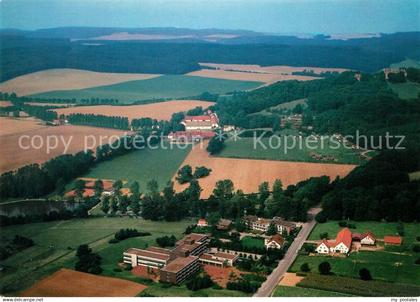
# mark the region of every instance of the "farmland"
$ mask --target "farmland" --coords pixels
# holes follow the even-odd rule
[[[49,99],[59,98],[68,99],[83,99],[96,98],[117,99],[122,103],[131,103],[135,101],[166,98],[179,98],[183,97],[196,96],[206,92],[221,94],[238,90],[246,90],[255,88],[261,85],[261,82],[249,81],[241,81],[218,79],[179,75],[166,75],[156,78],[145,80],[130,81],[122,83],[85,89],[73,90],[53,91],[31,95],[34,97]]]
[[[299,145],[299,136],[288,135],[283,139],[260,138],[262,144],[256,143],[254,149],[254,138],[247,138],[229,139],[225,141],[225,147],[218,156],[232,158],[242,158],[287,161],[310,162],[318,163],[325,162],[351,164],[360,164],[364,161],[358,156],[359,152],[345,147],[334,139],[334,142],[326,137],[321,139],[317,139],[314,144],[305,144],[305,137],[302,137],[302,149]],[[314,153],[330,158],[326,161],[321,161],[311,157],[310,153]],[[276,148],[270,148],[270,140],[273,146],[280,146]],[[339,148],[333,148],[338,144]],[[281,145],[277,145],[280,140]],[[289,149],[286,149],[286,143]],[[295,142],[293,146],[293,141]]]
[[[4,172],[16,169],[22,166],[33,163],[43,163],[50,159],[63,154],[63,153],[72,154],[85,149],[85,147],[94,149],[98,145],[107,143],[124,134],[124,132],[119,130],[91,127],[67,125],[65,126],[47,127],[41,126],[33,121],[20,124],[21,120],[10,120],[1,118],[0,120],[6,123],[5,131],[14,131],[10,134],[2,134],[0,138],[2,146],[0,153],[1,159],[0,172]],[[57,148],[47,149],[47,139],[50,139],[53,146],[57,141]],[[23,134],[26,135],[26,139],[22,140],[24,149],[19,146],[19,140]],[[30,140],[33,140],[34,144],[30,146]]]
[[[3,136],[13,134],[22,133],[39,129],[46,128],[42,125],[42,121],[35,118],[18,118],[0,117],[0,137],[3,145]]]
[[[381,240],[386,235],[397,235],[397,223],[363,222],[353,222],[356,226],[355,232],[362,233],[368,231],[372,231],[379,240],[377,245],[381,248],[376,251],[362,251],[351,253],[348,257],[342,258],[317,255],[313,256],[299,255],[295,262],[291,267],[291,271],[300,271],[300,266],[304,263],[308,263],[312,272],[316,272],[319,264],[324,261],[328,261],[331,265],[333,274],[347,277],[358,278],[358,273],[361,268],[366,268],[371,272],[373,279],[394,282],[412,284],[418,284],[420,280],[420,267],[414,263],[418,256],[412,251],[412,247],[416,240],[418,233],[419,224],[413,223],[405,223],[404,228],[403,247],[391,247],[387,246],[383,247]],[[320,233],[328,233],[329,238],[335,238],[336,235],[340,228],[337,221],[331,221],[317,225],[310,235],[309,240],[320,240]]]
[[[176,146],[172,149],[166,149],[162,148],[137,150],[128,154],[113,159],[113,160],[100,163],[95,167],[86,175],[83,177],[106,179],[118,179],[130,181],[138,181],[140,185],[141,190],[146,190],[146,185],[148,181],[155,179],[158,183],[161,190],[176,172],[191,148],[188,145],[186,149],[177,148]]]
[[[310,288],[296,287],[286,286],[282,286],[278,285],[273,294],[273,297],[342,297],[351,296],[342,293],[320,290]]]
[[[184,112],[199,106],[206,108],[214,104],[213,102],[208,102],[196,100],[175,100],[173,101],[159,102],[150,104],[126,106],[110,106],[106,105],[92,106],[83,106],[59,109],[55,109],[58,115],[62,114],[67,115],[74,113],[91,114],[97,114],[109,116],[124,116],[131,120],[137,118],[143,118],[147,117],[159,120],[170,120],[173,113],[182,111]]]
[[[63,269],[37,283],[29,289],[23,292],[22,296],[33,297],[41,296],[42,297],[96,297],[100,296],[115,297],[132,297],[137,295],[146,288],[146,286],[130,281],[113,278],[98,276],[91,274],[79,272],[67,269]]]
[[[122,277],[118,275],[125,273],[132,277],[132,281],[138,281],[129,272],[117,273],[113,271],[121,257],[124,249],[130,247],[144,247],[155,243],[156,237],[173,234],[179,238],[186,227],[192,223],[191,221],[170,222],[156,222],[139,219],[112,217],[108,218],[100,217],[101,218],[78,219],[63,221],[36,223],[2,227],[1,239],[11,238],[16,234],[30,238],[34,241],[35,245],[6,259],[0,263],[4,269],[0,274],[0,280],[3,292],[15,293],[30,286],[36,282],[64,267],[73,269],[75,261],[75,249],[81,244],[89,244],[95,252],[99,252],[103,259],[104,275]],[[108,241],[120,228],[136,228],[140,231],[150,232],[153,236],[131,238],[111,246]]]
[[[128,81],[149,79],[160,76],[155,74],[141,74],[119,73],[114,73],[96,72],[84,70],[72,69],[47,69],[49,70],[40,71],[20,76],[4,82],[0,84],[0,91],[5,92],[15,92],[18,96],[22,96],[49,91],[76,89],[80,89],[118,83]]]
[[[234,182],[235,189],[240,189],[247,193],[257,192],[259,186],[262,182],[267,181],[271,184],[277,179],[281,179],[284,187],[312,177],[326,175],[333,179],[337,176],[345,176],[355,167],[354,165],[289,162],[263,160],[241,159],[226,158],[210,156],[206,150],[206,144],[203,145],[197,144],[188,155],[182,165],[189,165],[193,167],[200,166],[205,166],[212,169],[211,175],[199,180],[200,185],[203,190],[201,195],[202,199],[210,196],[217,181],[225,179],[230,179]],[[175,183],[175,190],[182,190],[186,186]]]

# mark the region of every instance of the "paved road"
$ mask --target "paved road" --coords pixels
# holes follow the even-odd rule
[[[316,221],[312,218],[322,210],[319,208],[311,208],[308,212],[309,220],[307,223],[303,224],[302,228],[297,236],[289,248],[284,258],[280,261],[278,265],[268,277],[266,281],[262,285],[254,295],[254,297],[269,297],[272,293],[279,282],[281,278],[288,270],[294,261],[296,257],[298,252],[301,248],[303,244],[316,224]]]

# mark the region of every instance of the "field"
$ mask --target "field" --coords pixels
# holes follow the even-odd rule
[[[2,100],[0,102],[0,107],[6,107],[13,106],[13,105],[10,101],[6,101]]]
[[[15,92],[18,96],[22,96],[49,91],[76,89],[80,89],[106,85],[135,80],[141,80],[154,78],[160,76],[153,74],[141,74],[119,73],[108,73],[74,69],[49,69],[47,70],[31,73],[17,77],[7,81],[0,83],[0,91],[5,92]]]
[[[173,113],[184,111],[200,106],[206,108],[214,104],[213,102],[208,102],[196,100],[177,100],[173,101],[161,102],[143,105],[121,106],[110,106],[106,105],[92,106],[83,106],[59,109],[54,110],[60,115],[62,114],[67,115],[74,113],[91,114],[98,114],[110,116],[124,116],[131,120],[137,118],[147,117],[159,120],[170,120]]]
[[[14,120],[12,121],[1,118],[2,122],[6,121],[6,131],[11,129],[16,131],[10,134],[3,134],[0,136],[1,146],[0,155],[1,159],[0,164],[0,173],[16,169],[22,166],[33,163],[43,163],[50,159],[65,153],[72,154],[85,149],[85,147],[94,148],[100,144],[102,137],[102,144],[114,141],[116,137],[124,134],[124,131],[119,130],[91,127],[67,125],[63,126],[54,126],[46,127],[40,126],[33,122],[20,124],[21,120]],[[47,143],[48,138],[53,146],[57,143],[57,148],[47,149]],[[26,135],[22,141],[22,146],[27,149],[24,149],[19,146],[19,139],[24,135]],[[33,145],[29,145],[32,139]]]
[[[142,247],[155,244],[155,239],[161,236],[174,234],[179,239],[185,229],[193,221],[167,222],[156,222],[140,219],[113,217],[99,217],[101,218],[78,219],[10,226],[2,228],[1,236],[2,240],[11,238],[17,234],[30,238],[34,241],[35,245],[0,262],[0,265],[4,268],[0,275],[1,288],[3,292],[15,293],[32,285],[36,282],[64,267],[73,270],[75,262],[75,249],[81,244],[88,244],[94,251],[99,253],[103,259],[102,264],[104,275],[123,278],[138,282],[140,280],[127,271],[113,272],[121,258],[124,250],[129,247]],[[112,245],[107,242],[120,228],[135,228],[141,231],[150,232],[153,236],[131,238]]]
[[[312,256],[299,255],[290,270],[295,272],[300,270],[300,266],[304,263],[308,263],[312,272],[317,272],[319,263],[323,261],[328,261],[332,267],[332,272],[338,275],[348,277],[359,278],[358,273],[361,268],[367,268],[371,273],[373,278],[377,280],[413,284],[420,284],[420,266],[413,264],[418,257],[412,250],[412,247],[415,242],[418,235],[419,224],[413,223],[404,223],[405,234],[402,247],[391,247],[387,246],[383,249],[375,251],[361,251],[352,253],[347,257],[343,258],[324,256],[320,255]],[[357,225],[353,232],[358,232],[362,233],[369,230],[372,231],[379,240],[383,239],[384,235],[397,235],[397,223],[363,222],[353,222]],[[335,238],[339,228],[337,221],[329,221],[329,222],[317,225],[310,235],[309,240],[319,240],[321,233],[327,232],[330,238]],[[383,243],[379,241],[378,246],[383,248]]]
[[[327,71],[334,72],[334,71],[338,72],[342,72],[348,70],[341,68],[333,68],[307,67],[280,66],[262,66],[258,65],[236,64],[230,64],[208,63],[198,63],[202,66],[218,69],[232,71],[254,72],[257,73],[282,74],[292,74],[292,72],[301,72],[305,70],[312,70],[316,73],[327,72]]]
[[[193,76],[223,79],[233,80],[250,81],[254,81],[263,82],[267,84],[271,84],[278,81],[296,80],[301,81],[320,79],[316,77],[284,74],[266,73],[249,72],[233,71],[224,70],[220,69],[216,70],[212,69],[202,69],[202,70],[191,72],[186,75]]]
[[[351,296],[341,293],[315,289],[299,287],[284,286],[278,285],[273,293],[273,297],[342,297]]]
[[[395,84],[389,83],[389,85],[395,94],[396,93],[402,99],[418,99],[418,96],[420,92],[420,84],[411,82],[404,82],[406,83],[401,83]]]
[[[157,181],[161,190],[176,172],[191,148],[189,146],[185,149],[174,147],[173,150],[160,148],[154,150],[150,149],[138,150],[122,156],[117,157],[110,161],[102,162],[95,167],[87,174],[83,176],[89,178],[114,179],[118,179],[130,181],[138,181],[140,185],[141,190],[145,191],[147,182],[153,179]]]
[[[261,238],[257,238],[250,236],[245,236],[245,237],[241,239],[241,241],[242,245],[251,248],[255,247],[258,248],[264,248],[264,240]]]
[[[193,168],[197,166],[205,166],[212,169],[211,175],[199,180],[200,185],[203,190],[201,195],[202,199],[210,196],[217,181],[225,179],[229,179],[233,181],[235,189],[240,189],[247,193],[257,192],[259,186],[262,182],[267,181],[271,184],[277,179],[281,179],[284,187],[312,177],[326,175],[333,179],[337,176],[342,177],[346,175],[355,167],[354,165],[289,162],[262,160],[240,159],[226,158],[209,156],[206,150],[206,144],[201,145],[197,144],[186,158],[182,165],[191,165]],[[175,181],[175,189],[180,190],[184,189],[186,185],[180,185]]]
[[[23,292],[22,296],[33,297],[99,297],[132,297],[137,295],[144,290],[146,286],[130,281],[113,278],[99,276],[67,269],[63,269],[37,283],[29,289]]]
[[[35,118],[18,118],[0,117],[0,139],[2,140],[3,136],[13,134],[22,133],[43,128],[47,126],[42,125],[42,121]],[[3,145],[3,140],[2,143]]]
[[[154,79],[130,81],[122,83],[85,89],[56,91],[34,94],[32,96],[46,99],[61,98],[77,99],[90,98],[104,98],[108,99],[112,98],[117,99],[122,103],[131,103],[135,101],[166,98],[176,98],[196,96],[206,92],[221,94],[238,90],[246,90],[255,88],[261,85],[261,82],[249,81],[241,81],[218,79],[179,75],[164,75]]]
[[[406,68],[411,67],[416,68],[420,68],[420,61],[418,61],[411,59],[407,59],[398,63],[394,63],[390,65],[390,68],[396,69],[401,68]]]
[[[247,138],[229,139],[225,141],[225,147],[218,156],[222,157],[235,158],[261,159],[268,160],[289,161],[310,162],[319,163],[328,162],[333,163],[356,164],[358,165],[366,161],[361,159],[358,152],[352,149],[345,148],[342,143],[336,142],[332,142],[327,138],[323,139],[322,143],[320,138],[315,143],[310,143],[308,138],[308,145],[303,137],[302,141],[302,149],[299,145],[298,136],[287,135],[287,141],[284,139],[271,139],[271,144],[274,148],[269,147],[270,138],[261,138],[262,145],[258,143],[254,146],[254,138]],[[325,161],[315,159],[310,156],[311,152],[328,157]],[[286,145],[291,148],[285,149]],[[337,143],[339,148],[335,149]],[[295,146],[292,145],[295,140]],[[277,145],[280,141],[281,145]]]

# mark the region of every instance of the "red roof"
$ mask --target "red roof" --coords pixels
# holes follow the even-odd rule
[[[333,247],[335,246],[334,242],[328,241],[327,239],[323,239],[317,246],[318,248],[321,244],[325,244],[329,249],[329,247]]]
[[[197,225],[207,225],[207,221],[204,219],[199,219]]]
[[[352,239],[352,235],[351,231],[347,228],[344,228],[338,233],[336,237],[335,244],[336,246],[341,243],[343,243],[346,247],[350,248],[351,247]]]
[[[211,119],[211,117],[206,115],[202,115],[198,116],[186,116],[184,120],[184,121],[188,122],[189,121],[210,121]]]
[[[268,243],[272,242],[273,241],[280,245],[283,245],[284,241],[283,237],[281,235],[277,234],[273,236],[272,236],[269,241]]]
[[[402,237],[400,236],[384,236],[384,243],[387,244],[392,244],[401,245],[402,241]]]
[[[362,234],[361,239],[368,237],[369,237],[375,241],[376,239],[375,235],[371,232],[369,231],[365,232],[367,233]]]

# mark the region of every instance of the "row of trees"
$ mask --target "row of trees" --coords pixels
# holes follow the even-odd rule
[[[84,114],[74,113],[76,114],[71,114],[67,117],[68,121],[72,124],[79,125],[83,125],[99,127],[112,128],[116,129],[129,130],[129,122],[127,117],[114,116],[110,116],[91,114]]]
[[[185,165],[178,170],[176,180],[181,184],[183,184],[189,182],[194,179],[197,179],[202,178],[207,176],[211,173],[211,169],[207,168],[203,166],[196,167],[194,173],[192,171],[192,167],[189,165]]]

